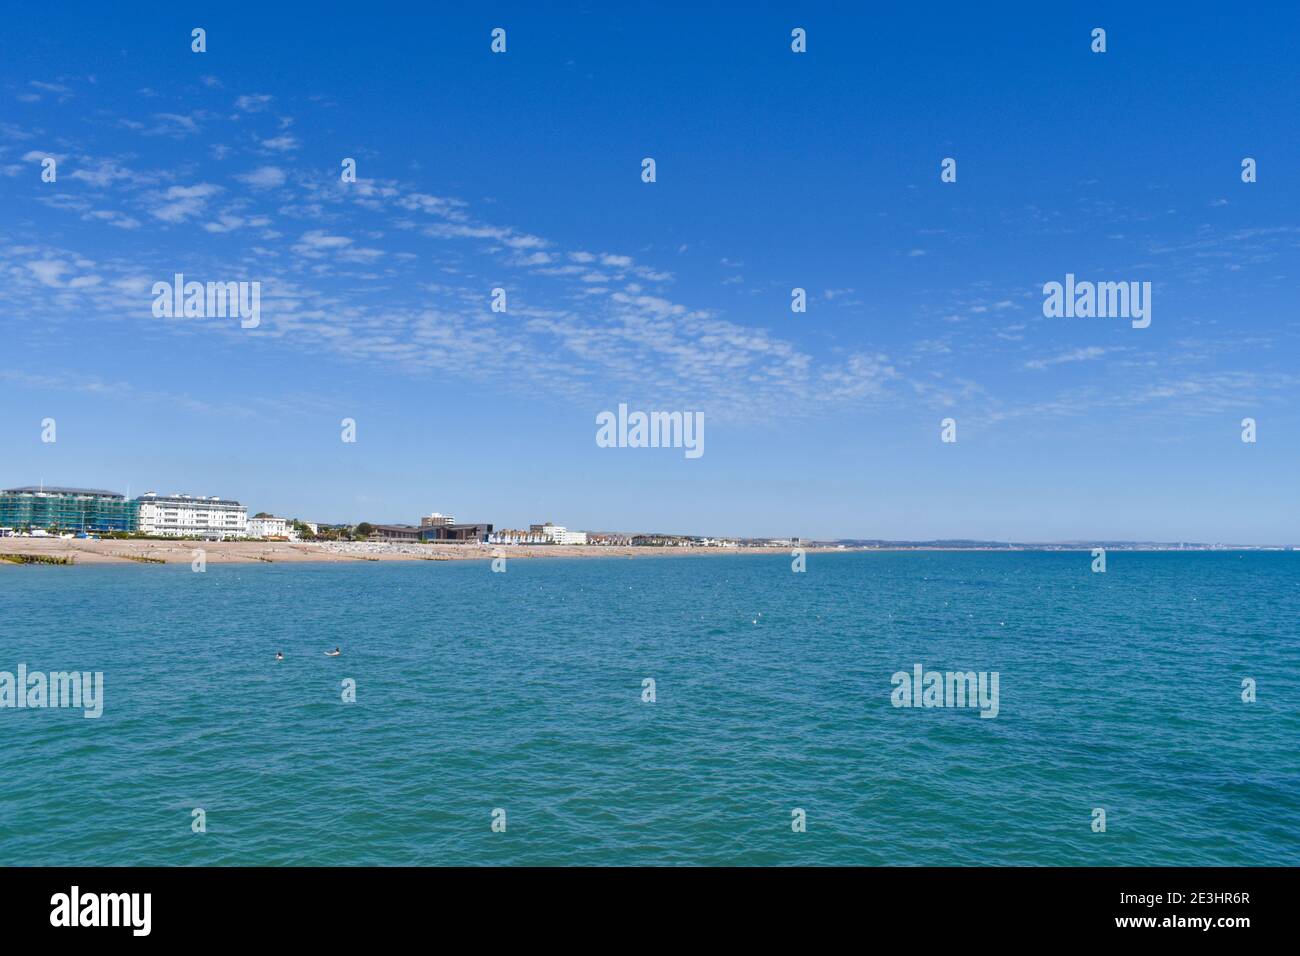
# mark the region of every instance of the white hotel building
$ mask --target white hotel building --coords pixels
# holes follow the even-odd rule
[[[271,516],[254,516],[247,519],[246,533],[249,538],[285,538],[291,540],[296,540],[298,536],[289,519]]]
[[[530,526],[530,531],[544,536],[550,543],[568,545],[587,545],[587,537],[585,532],[571,531],[563,526],[557,526],[550,522],[543,524],[534,524]]]
[[[588,544],[586,532],[571,531],[563,527],[548,522],[544,524],[532,524],[528,532],[517,530],[503,530],[489,536],[488,541],[493,544],[551,544],[584,545]]]
[[[137,498],[139,505],[138,529],[141,533],[175,537],[195,536],[208,539],[241,538],[246,536],[248,521],[246,508],[237,502],[216,497],[196,497],[180,494],[161,496],[152,491]]]

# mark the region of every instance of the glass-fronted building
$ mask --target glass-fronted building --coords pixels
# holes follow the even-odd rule
[[[138,522],[139,502],[114,492],[94,489],[48,487],[21,487],[0,491],[0,526],[17,530],[41,529],[80,532],[136,531]]]

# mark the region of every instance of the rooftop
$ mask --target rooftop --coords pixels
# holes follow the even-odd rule
[[[74,495],[83,496],[106,497],[117,499],[124,499],[125,495],[108,490],[52,486],[25,486],[16,488],[4,489],[2,493],[21,494]]]
[[[235,500],[223,499],[218,496],[192,496],[187,494],[159,495],[155,492],[147,492],[136,499],[143,502],[173,502],[178,503],[207,502],[240,507],[240,503]]]

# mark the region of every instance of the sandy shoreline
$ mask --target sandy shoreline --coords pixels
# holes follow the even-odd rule
[[[336,564],[405,561],[491,560],[498,552],[509,559],[554,558],[618,558],[697,557],[731,555],[791,555],[791,547],[750,547],[746,548],[442,544],[383,544],[360,542],[300,543],[261,541],[106,540],[0,537],[0,555],[29,555],[69,565],[191,564],[200,549],[207,564],[301,563],[332,563]],[[1040,548],[1027,546],[954,548],[915,546],[886,547],[878,546],[845,547],[825,546],[802,546],[806,554],[884,552],[1022,553],[1039,551],[1089,553],[1089,546]],[[1109,549],[1142,553],[1198,553],[1215,549],[1148,548]],[[1224,551],[1249,550],[1278,551],[1282,548],[1229,548]],[[0,560],[0,570],[21,564]]]
[[[71,558],[71,565],[190,564],[200,549],[207,564],[256,563],[364,563],[392,561],[445,560],[489,560],[498,552],[510,559],[612,557],[639,558],[749,554],[790,554],[790,548],[703,548],[549,545],[545,546],[437,545],[346,543],[307,543],[232,541],[210,542],[190,541],[21,538],[0,538],[0,554]],[[851,550],[835,548],[805,548],[808,553]],[[21,566],[7,561],[0,561],[0,568]]]

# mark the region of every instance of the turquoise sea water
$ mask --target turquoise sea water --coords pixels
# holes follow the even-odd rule
[[[79,711],[0,709],[0,864],[867,864],[1300,864],[1300,555],[1292,553],[1109,553],[1106,574],[1092,574],[1087,553],[936,553],[809,554],[806,574],[792,574],[789,557],[755,556],[510,561],[503,575],[478,562],[254,566],[0,567],[0,669],[104,671],[104,716],[88,721]],[[894,709],[890,675],[919,663],[932,670],[999,671],[999,716],[982,720],[973,708]],[[192,809],[206,810],[208,833],[191,833]],[[791,810],[806,810],[807,833],[791,832]],[[1258,701],[1242,703],[1242,678],[1256,680]],[[1107,833],[1091,832],[1094,807],[1106,809]],[[506,833],[491,832],[493,809],[506,810]],[[341,701],[343,679],[356,680],[356,703]],[[655,679],[657,701],[642,702],[642,679]]]

